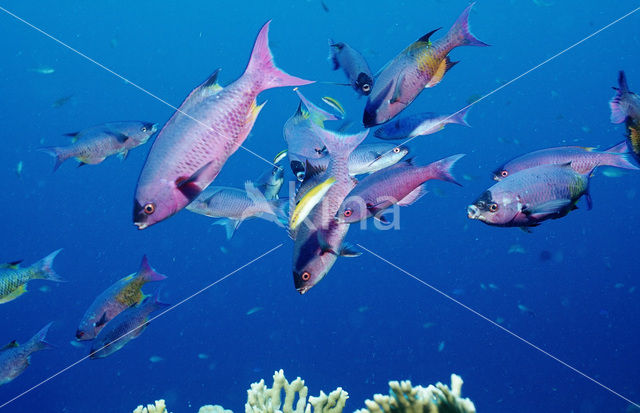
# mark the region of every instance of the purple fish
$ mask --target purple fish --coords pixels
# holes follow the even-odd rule
[[[81,341],[93,339],[107,323],[127,308],[140,302],[144,297],[141,290],[142,286],[148,282],[160,281],[166,279],[167,277],[155,271],[148,263],[146,256],[144,256],[140,268],[137,273],[131,274],[121,279],[103,292],[95,299],[85,313],[80,323],[76,332],[76,338]]]
[[[589,173],[582,174],[575,171],[570,164],[560,165],[540,165],[539,166],[523,170],[507,177],[494,185],[486,191],[471,205],[467,206],[467,211],[469,219],[476,219],[489,225],[505,227],[520,227],[524,229],[539,225],[542,221],[564,217],[572,210],[576,208],[576,201],[585,194],[590,208],[591,202],[588,193]]]
[[[471,3],[464,11],[444,37],[434,42],[429,37],[439,29],[433,30],[410,45],[383,68],[377,77],[364,111],[363,123],[366,128],[387,122],[408,106],[420,93],[423,89],[434,86],[440,82],[447,71],[458,62],[450,62],[448,55],[451,50],[460,46],[489,46],[483,42],[479,40],[470,32],[468,20],[470,10],[475,3]]]
[[[321,138],[328,151],[330,158],[328,169],[319,175],[307,177],[302,185],[309,185],[314,186],[331,177],[336,180],[320,202],[313,208],[306,219],[296,228],[296,232],[291,234],[294,241],[293,268],[294,286],[302,295],[319,282],[333,266],[338,256],[355,256],[360,255],[342,243],[350,225],[337,222],[334,217],[344,199],[355,186],[357,181],[349,174],[348,158],[351,153],[367,137],[368,131],[363,132],[353,135],[345,135],[330,131],[314,126],[316,132]]]
[[[30,356],[35,352],[51,348],[51,345],[45,341],[46,335],[52,323],[49,323],[23,345],[19,345],[15,340],[0,349],[0,385],[8,383],[24,372],[30,363]]]
[[[147,297],[140,303],[126,309],[115,317],[107,327],[100,331],[92,345],[90,353],[90,359],[104,358],[114,353],[119,350],[132,340],[140,336],[148,325],[149,317],[152,312],[164,309],[171,305],[164,303],[158,301],[158,292],[152,297]]]
[[[80,162],[79,166],[87,164],[99,164],[108,157],[117,154],[123,159],[127,158],[128,151],[145,143],[157,130],[157,125],[149,122],[133,121],[124,121],[106,123],[88,128],[81,131],[65,134],[73,139],[72,145],[43,148],[39,149],[48,153],[56,158],[54,172],[67,159],[74,158]]]
[[[408,138],[436,133],[444,128],[446,124],[459,124],[465,126],[470,127],[466,120],[468,108],[451,115],[442,115],[434,113],[426,113],[416,114],[401,118],[395,120],[379,127],[374,133],[375,137],[386,140],[395,140]]]
[[[373,76],[368,64],[364,58],[360,53],[344,42],[334,42],[329,39],[330,53],[330,58],[333,64],[333,70],[342,69],[349,80],[351,86],[361,95],[368,96],[371,92],[374,82]]]
[[[240,78],[222,89],[215,82],[215,74],[192,92],[162,129],[155,140],[139,178],[134,203],[133,220],[140,230],[171,216],[182,209],[200,194],[216,177],[227,160],[242,144],[248,135],[263,105],[258,106],[255,101],[259,93],[270,88],[308,84],[313,82],[288,75],[276,67],[268,43],[268,21],[258,34],[247,68]]]
[[[611,166],[620,168],[636,170],[640,168],[633,163],[632,156],[628,151],[626,140],[620,143],[604,151],[598,151],[592,148],[588,148],[576,146],[569,146],[550,148],[535,151],[515,158],[496,169],[493,173],[493,178],[498,181],[511,175],[519,171],[541,165],[558,164],[565,164],[570,163],[572,168],[581,174],[590,174],[597,166]]]
[[[616,95],[611,99],[609,103],[611,111],[611,122],[617,124],[624,122],[626,118],[631,117],[637,122],[640,122],[640,96],[629,90],[626,78],[624,71],[620,71],[618,80],[619,86],[612,89],[616,90]]]
[[[426,192],[423,184],[427,181],[433,179],[438,179],[458,184],[453,177],[450,172],[454,164],[465,155],[458,154],[432,163],[426,166],[415,166],[411,159],[397,164],[374,173],[363,179],[347,197],[338,211],[336,218],[341,222],[352,223],[367,219],[373,216],[385,221],[381,214],[384,210],[395,204],[402,206],[410,205],[422,197]]]

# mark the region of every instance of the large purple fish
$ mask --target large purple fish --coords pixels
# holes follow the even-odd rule
[[[410,159],[374,173],[363,179],[345,199],[336,216],[340,222],[352,223],[367,219],[372,216],[384,220],[380,213],[394,204],[402,206],[410,205],[422,197],[426,192],[423,184],[427,181],[433,179],[438,179],[458,184],[450,173],[451,169],[456,162],[465,155],[458,154],[432,163],[426,166],[416,166]]]
[[[167,277],[155,271],[149,264],[145,255],[138,271],[121,279],[97,296],[85,313],[80,323],[76,332],[76,338],[81,341],[93,339],[107,323],[127,308],[140,302],[144,297],[141,290],[142,286],[148,282],[159,281],[166,279]]]
[[[572,168],[581,174],[589,173],[599,166],[611,166],[620,168],[636,170],[640,168],[632,162],[632,155],[628,153],[627,142],[624,141],[604,151],[598,151],[592,148],[588,148],[576,146],[569,146],[550,148],[534,151],[515,158],[496,169],[493,173],[494,180],[501,180],[519,171],[541,165],[556,164],[565,164],[570,163]]]
[[[619,71],[619,88],[614,88],[617,92],[610,102],[611,114],[611,122],[616,123],[620,123],[625,122],[628,147],[630,151],[633,155],[636,161],[640,162],[640,96],[630,91],[626,79],[625,72]]]
[[[344,42],[334,42],[329,39],[330,53],[330,58],[333,64],[333,70],[342,69],[349,80],[351,86],[361,95],[370,95],[374,82],[373,76],[368,64],[362,55],[356,50]]]
[[[495,184],[481,195],[473,204],[468,206],[467,211],[469,219],[476,219],[489,225],[505,227],[520,227],[524,229],[539,225],[542,221],[564,217],[572,210],[576,208],[576,203],[581,196],[586,195],[589,206],[591,202],[588,192],[589,177],[590,172],[582,174],[575,171],[570,164],[560,165],[551,165],[538,166],[515,173]]]
[[[24,344],[20,346],[15,340],[0,349],[0,385],[8,383],[24,372],[25,369],[29,366],[31,354],[52,347],[45,340],[48,331],[52,323],[49,323]]]
[[[432,43],[429,37],[439,29],[433,30],[410,45],[383,68],[377,77],[364,111],[363,121],[364,127],[371,127],[386,122],[394,117],[409,105],[420,93],[423,89],[432,87],[439,83],[445,74],[456,62],[451,62],[448,55],[451,50],[460,46],[489,46],[483,42],[479,40],[470,32],[468,20],[469,13],[474,3],[472,3],[463,12],[445,36]]]
[[[211,88],[211,79],[207,80],[190,94],[160,132],[155,140],[139,178],[134,203],[133,220],[140,230],[171,216],[182,209],[200,194],[216,177],[227,160],[242,144],[251,130],[262,106],[256,105],[256,98],[259,93],[270,88],[308,84],[313,82],[288,75],[276,67],[268,43],[268,21],[258,34],[247,68],[240,78],[222,89],[218,86]]]
[[[346,196],[355,186],[357,181],[349,174],[348,158],[351,153],[367,136],[368,130],[354,135],[345,135],[330,131],[314,126],[327,149],[331,158],[327,170],[320,175],[307,177],[303,185],[313,182],[312,187],[331,177],[335,178],[335,182],[320,201],[311,211],[308,216],[297,228],[292,237],[294,241],[293,268],[294,285],[298,292],[303,294],[319,282],[328,273],[339,256],[356,256],[359,255],[343,243],[350,224],[338,223],[335,219],[335,215]]]

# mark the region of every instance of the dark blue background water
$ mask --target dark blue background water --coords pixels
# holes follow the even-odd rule
[[[346,412],[362,407],[364,399],[387,391],[387,380],[410,378],[415,385],[446,381],[454,371],[465,379],[463,390],[483,412],[623,412],[629,404],[371,255],[339,260],[329,275],[303,297],[294,291],[290,269],[292,243],[282,230],[265,221],[245,222],[230,243],[210,219],[185,212],[142,232],[131,224],[132,194],[149,145],[133,151],[124,163],[114,159],[78,170],[71,160],[52,175],[53,160],[36,148],[67,143],[62,134],[106,121],[136,119],[165,123],[173,110],[5,14],[0,12],[0,109],[2,206],[0,260],[33,262],[56,249],[64,248],[54,267],[69,283],[31,282],[29,293],[0,307],[0,341],[26,340],[50,320],[54,322],[48,338],[57,348],[33,355],[30,369],[0,390],[0,404],[85,356],[89,349],[70,346],[78,321],[94,297],[116,280],[136,270],[143,253],[169,279],[163,283],[162,300],[174,304],[283,242],[281,248],[153,322],[143,335],[109,358],[83,362],[6,407],[5,411],[130,412],[137,404],[164,397],[173,412],[189,412],[211,402],[242,412],[249,384],[283,367],[288,378],[304,377],[312,395],[341,386],[350,393]],[[516,229],[492,228],[466,218],[465,206],[492,183],[488,173],[504,160],[530,150],[565,144],[606,147],[623,139],[623,128],[609,123],[608,101],[619,69],[626,69],[631,88],[640,91],[638,15],[634,15],[471,108],[468,119],[473,128],[450,126],[443,132],[414,140],[412,150],[423,163],[461,152],[469,154],[456,166],[456,176],[468,175],[463,188],[440,183],[430,184],[431,194],[401,212],[401,231],[351,230],[349,237],[472,308],[636,402],[640,401],[637,269],[639,174],[610,178],[598,174],[592,181],[593,211],[582,208],[563,219],[546,223],[528,235]],[[329,69],[327,37],[347,42],[364,53],[375,71],[412,41],[436,27],[449,28],[467,1],[326,1],[329,13],[317,1],[193,2],[172,5],[151,1],[101,3],[59,0],[46,2],[3,1],[7,8],[174,105],[219,66],[223,85],[241,75],[260,25],[272,17],[271,44],[278,65],[290,73],[310,79],[343,82],[342,74]],[[451,57],[461,61],[438,86],[425,91],[406,112],[430,111],[450,113],[464,106],[471,95],[486,93],[636,7],[638,2],[555,1],[479,2],[470,17],[474,33],[493,47],[455,49]],[[297,107],[297,97],[287,88],[265,92],[258,100],[269,100],[245,146],[268,159],[283,148],[282,125]],[[229,161],[215,183],[236,186],[260,174],[268,165],[241,149]],[[327,94],[339,99],[357,122],[365,102],[347,88],[318,84],[303,89],[314,101]],[[55,73],[43,76],[28,69],[54,67]],[[65,106],[51,107],[58,98],[74,95]],[[25,165],[21,178],[14,172],[19,160]],[[525,253],[507,252],[517,243]],[[550,260],[540,260],[542,251],[550,251]],[[150,356],[164,359],[152,364]]]

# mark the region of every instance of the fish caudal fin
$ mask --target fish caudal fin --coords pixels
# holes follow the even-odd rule
[[[629,153],[630,151],[626,140],[623,141],[605,150],[605,152],[614,153]]]
[[[619,84],[618,88],[614,88],[616,92],[615,96],[610,100],[609,104],[611,111],[611,115],[610,119],[612,123],[617,124],[621,123],[626,119],[627,114],[620,104],[624,94],[629,93],[628,85],[626,79],[624,71],[619,72],[618,84]]]
[[[47,153],[55,158],[56,162],[54,166],[53,171],[54,172],[59,168],[62,163],[71,157],[63,147],[44,147],[37,150]]]
[[[449,119],[451,123],[459,124],[467,127],[471,127],[467,121],[467,115],[470,108],[470,106],[467,107],[457,112],[450,116],[450,119]]]
[[[338,47],[333,41],[332,39],[329,39],[328,42],[330,48],[329,59],[330,60],[332,64],[332,68],[334,71],[340,68],[340,65],[336,55],[336,50],[337,52]]]
[[[474,6],[475,2],[467,7],[458,18],[447,34],[447,42],[450,46],[451,49],[460,46],[490,46],[477,38],[471,33],[469,25],[469,16],[471,8]]]
[[[142,259],[140,267],[138,271],[138,276],[143,280],[147,282],[162,281],[168,277],[157,272],[152,268],[148,262],[147,256],[145,254]]]
[[[306,107],[312,121],[320,126],[323,126],[325,121],[332,120],[339,120],[339,118],[332,114],[320,108],[311,102],[296,88],[294,89],[301,101],[304,106]]]
[[[30,352],[34,352],[46,349],[53,348],[52,345],[45,341],[48,331],[52,324],[51,322],[50,322],[31,338],[26,345]]]
[[[605,153],[600,161],[599,166],[609,166],[626,169],[635,170],[639,170],[640,168],[636,163],[632,153],[629,150],[626,140],[606,150]]]
[[[330,156],[335,158],[337,157],[347,159],[353,151],[367,136],[369,132],[369,129],[356,134],[344,134],[328,130],[315,125],[312,126],[314,132],[321,140]]]
[[[268,44],[268,33],[270,22],[269,20],[262,28],[257,37],[249,62],[245,71],[245,75],[250,75],[261,79],[261,90],[265,90],[271,88],[289,86],[299,86],[309,84],[314,82],[289,75],[276,66]]]
[[[54,259],[59,253],[63,249],[58,249],[39,261],[31,266],[35,269],[37,274],[34,278],[47,280],[59,282],[63,282],[67,281],[62,278],[54,271],[52,267]]]
[[[228,240],[230,240],[241,223],[241,220],[236,220],[228,218],[222,218],[217,220],[212,224],[224,226],[226,232],[226,236]]]
[[[457,185],[462,186],[461,184],[456,181],[451,172],[453,165],[460,159],[466,155],[463,154],[457,154],[432,163],[426,166],[421,168],[424,174],[423,177],[425,181],[431,179],[437,179],[453,183]]]

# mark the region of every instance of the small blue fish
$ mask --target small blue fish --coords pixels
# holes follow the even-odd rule
[[[24,344],[20,346],[15,340],[0,349],[0,385],[8,383],[24,372],[25,369],[29,366],[31,353],[50,348],[52,346],[45,341],[46,335],[52,323],[49,323],[28,341]]]
[[[330,58],[333,64],[333,71],[342,68],[349,81],[351,86],[361,95],[368,96],[371,92],[374,82],[373,75],[367,62],[361,54],[346,43],[342,42],[335,43],[330,38],[329,42],[330,50]]]
[[[468,108],[451,115],[442,115],[434,113],[424,113],[412,115],[398,119],[383,125],[374,132],[374,136],[380,139],[391,140],[395,140],[409,138],[436,133],[444,128],[446,124],[459,124],[465,126],[470,127],[466,120]]]

